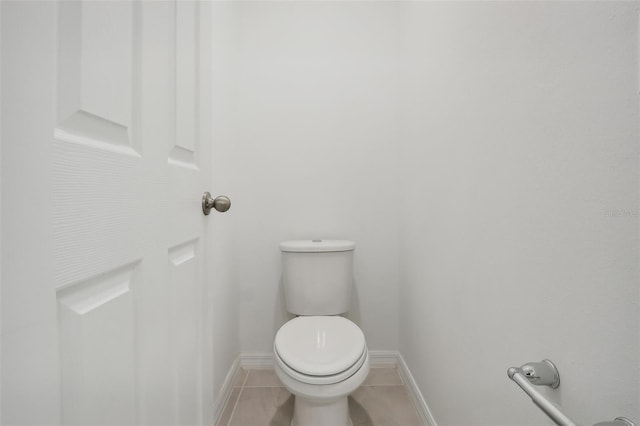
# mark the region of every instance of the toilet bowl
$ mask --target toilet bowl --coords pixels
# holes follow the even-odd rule
[[[348,319],[338,316],[299,316],[285,323],[278,331],[274,343],[275,372],[286,388],[295,396],[294,412],[292,426],[348,426],[352,424],[348,413],[348,395],[360,386],[369,373],[369,356],[364,336],[359,327]]]

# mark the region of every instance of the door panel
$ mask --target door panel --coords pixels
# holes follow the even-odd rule
[[[139,38],[140,26],[140,4],[135,2],[70,1],[58,3],[58,122],[55,132],[57,139],[75,142],[112,151],[135,154],[132,145],[140,142],[139,138],[132,134],[133,113],[138,103],[133,91],[139,86],[139,61],[141,57]]]
[[[1,339],[1,423],[9,425],[36,424],[40,425],[59,424],[59,365],[57,345],[57,304],[51,286],[52,267],[51,230],[51,142],[52,130],[55,126],[55,84],[56,24],[55,19],[56,5],[51,3],[1,1],[0,6],[1,102],[2,178],[2,244]]]
[[[175,424],[187,425],[199,423],[197,415],[200,409],[197,403],[199,399],[198,393],[200,369],[200,340],[201,332],[197,309],[193,309],[201,299],[200,290],[197,284],[198,265],[199,259],[198,240],[192,240],[168,250],[169,268],[169,274],[172,323],[171,328],[171,346],[173,350],[173,381],[175,412]]]
[[[66,424],[90,425],[99,424],[130,425],[136,424],[135,389],[135,302],[134,293],[137,262],[91,279],[75,284],[57,292],[59,329],[58,334],[60,351],[63,419]]]
[[[58,310],[62,423],[72,425],[131,425],[137,423],[136,368],[140,362],[136,353],[136,335],[142,332],[136,320],[140,303],[136,289],[144,285],[139,263],[145,260],[144,235],[150,231],[145,223],[145,209],[140,195],[147,191],[145,160],[140,153],[143,142],[133,129],[141,127],[140,114],[133,116],[140,103],[132,94],[138,93],[140,70],[132,64],[142,61],[138,37],[141,27],[139,3],[74,1],[58,3],[57,122],[54,132],[52,172],[53,180],[53,231],[54,279]]]
[[[198,45],[197,41],[198,27],[196,19],[198,10],[197,3],[190,1],[176,3],[175,38],[176,71],[175,80],[176,106],[175,115],[175,138],[171,144],[169,154],[169,163],[173,165],[197,169],[196,155],[197,115],[197,63]]]
[[[175,57],[174,93],[175,105],[173,120],[175,132],[170,142],[166,161],[169,169],[170,205],[171,216],[166,226],[169,230],[168,257],[169,272],[168,276],[172,315],[171,330],[171,344],[173,351],[174,424],[188,425],[201,423],[202,403],[202,342],[203,330],[200,303],[205,299],[203,290],[204,272],[202,225],[202,216],[194,201],[201,199],[202,185],[197,184],[204,174],[201,168],[206,157],[201,156],[199,122],[200,113],[199,98],[199,59],[200,55],[198,38],[199,30],[199,3],[192,1],[180,1],[175,4],[175,15],[172,46]]]
[[[3,193],[8,178],[46,181],[50,209],[45,226],[37,234],[22,226],[20,234],[3,240],[3,246],[42,244],[42,254],[51,260],[51,267],[31,287],[31,297],[53,314],[32,316],[37,328],[27,331],[16,328],[3,336],[3,386],[5,368],[29,369],[19,358],[33,356],[30,347],[48,346],[54,354],[42,377],[57,383],[50,394],[40,395],[49,405],[61,407],[36,421],[42,424],[95,425],[191,425],[203,423],[203,368],[204,232],[205,218],[200,209],[200,198],[207,185],[208,151],[202,149],[199,86],[201,79],[201,20],[198,2],[94,1],[59,1],[52,7],[34,8],[27,4],[1,5],[27,25],[36,17],[48,22],[54,40],[42,65],[54,76],[46,89],[54,95],[54,108],[36,104],[37,97],[14,115],[23,121],[39,117],[35,127],[48,130],[48,138],[25,140],[28,129],[14,126],[2,144],[30,143],[33,150],[46,146],[44,166],[31,167],[26,155],[14,157],[26,163],[20,168],[3,169]],[[3,270],[3,307],[19,301],[22,282],[18,268]],[[31,423],[37,416],[11,408],[2,420],[12,424]],[[17,90],[3,101],[3,114],[15,104],[25,95]],[[28,71],[22,76],[14,72],[2,87],[33,80]],[[3,255],[3,262],[30,263],[28,252],[11,259]],[[24,37],[18,26],[3,30],[3,37]],[[13,400],[15,389],[3,387],[3,404]],[[8,313],[9,323],[24,314],[18,309]],[[28,401],[37,388],[24,390]],[[28,208],[14,203],[12,209]]]

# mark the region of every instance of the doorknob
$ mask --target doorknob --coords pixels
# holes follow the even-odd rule
[[[229,198],[223,195],[219,196],[214,199],[209,192],[204,192],[202,199],[202,208],[204,215],[209,215],[211,208],[215,208],[219,212],[225,212],[231,208],[231,202]]]

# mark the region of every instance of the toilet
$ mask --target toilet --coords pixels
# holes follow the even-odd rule
[[[275,371],[282,383],[294,396],[294,412],[291,426],[352,426],[349,415],[348,396],[362,384],[369,372],[369,356],[364,335],[356,324],[340,315],[349,311],[353,281],[353,262],[354,242],[342,240],[301,240],[281,242],[280,246],[283,268],[282,280],[287,311],[297,316],[279,328],[274,341]]]

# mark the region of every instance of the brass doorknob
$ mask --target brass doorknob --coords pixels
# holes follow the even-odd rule
[[[231,208],[231,202],[229,198],[223,195],[219,196],[214,199],[209,192],[204,192],[202,199],[202,208],[204,215],[209,215],[211,209],[213,208],[220,212],[225,212]]]

